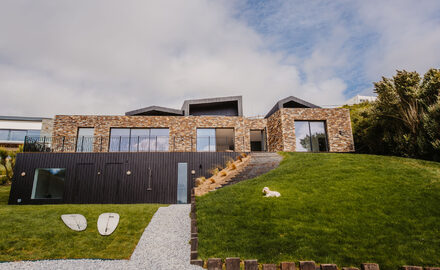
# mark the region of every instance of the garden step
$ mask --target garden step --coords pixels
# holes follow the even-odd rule
[[[222,187],[234,184],[245,180],[254,178],[270,171],[278,166],[282,159],[280,155],[276,153],[267,153],[251,153],[251,159],[248,165],[239,173],[228,181],[226,184],[222,185]]]

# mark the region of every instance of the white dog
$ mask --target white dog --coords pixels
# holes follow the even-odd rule
[[[279,192],[275,191],[271,191],[268,187],[264,187],[262,191],[265,195],[266,193],[265,197],[279,197],[282,195]]]

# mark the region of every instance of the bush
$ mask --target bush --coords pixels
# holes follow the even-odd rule
[[[343,107],[350,109],[356,152],[364,153],[390,155],[419,158],[434,160],[440,160],[440,69],[431,69],[422,77],[416,72],[398,71],[393,78],[382,78],[381,82],[376,82],[374,91],[378,94],[377,102],[360,104]]]

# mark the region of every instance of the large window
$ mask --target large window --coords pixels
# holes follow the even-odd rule
[[[153,128],[149,129],[137,128],[111,128],[109,151],[112,152],[145,152],[168,151],[169,147],[169,128]]]
[[[63,199],[65,176],[65,168],[37,168],[35,172],[33,185],[31,199]]]
[[[94,128],[78,128],[78,134],[77,139],[76,152],[93,152],[94,132]]]
[[[202,152],[213,152],[234,151],[234,128],[198,128],[197,131],[197,151]]]
[[[24,130],[4,129],[0,129],[0,141],[22,142],[24,142],[25,136],[32,137],[39,137],[40,135],[40,130]]]
[[[327,137],[325,125],[325,121],[295,121],[296,150],[300,152],[323,152],[328,151]]]

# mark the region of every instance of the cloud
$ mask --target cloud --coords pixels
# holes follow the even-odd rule
[[[440,5],[437,0],[418,3],[411,1],[386,2],[380,1],[265,1],[261,2],[206,0],[174,1],[118,1],[114,0],[78,1],[25,1],[7,0],[0,3],[0,95],[3,102],[0,113],[6,115],[31,115],[52,116],[56,114],[122,114],[127,111],[150,105],[156,105],[180,108],[183,99],[233,95],[243,95],[245,115],[265,114],[278,99],[293,95],[321,105],[339,104],[356,93],[366,93],[382,75],[391,76],[398,67],[421,72],[440,63],[440,21],[439,17]]]
[[[0,11],[0,32],[4,38],[0,39],[0,88],[2,99],[7,100],[6,105],[0,109],[2,114],[50,115],[57,114],[117,114],[144,106],[157,105],[180,107],[183,99],[240,94],[244,96],[245,113],[249,115],[264,114],[279,99],[289,95],[306,96],[313,102],[325,101],[319,96],[307,94],[306,89],[317,89],[321,86],[308,81],[305,85],[301,80],[297,66],[285,62],[285,53],[270,50],[270,45],[263,35],[236,17],[235,4],[226,5],[221,1],[194,0],[190,1],[43,1],[2,1]],[[342,100],[341,89],[323,88],[321,95]]]

